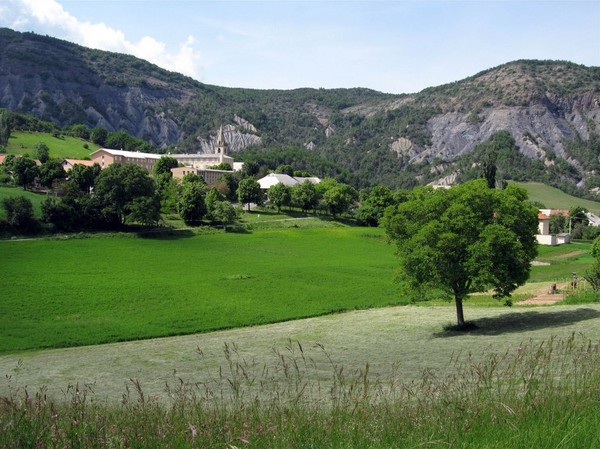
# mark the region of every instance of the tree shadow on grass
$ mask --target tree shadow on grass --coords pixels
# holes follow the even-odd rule
[[[164,230],[159,230],[149,231],[137,232],[138,237],[146,239],[169,240],[177,240],[185,238],[190,238],[196,235],[192,230],[186,229],[166,229]]]
[[[252,231],[243,225],[229,225],[225,231],[226,233],[235,234],[250,234],[253,232]]]
[[[600,311],[590,308],[577,308],[579,309],[555,311],[540,311],[514,312],[505,314],[495,317],[487,317],[478,319],[471,322],[472,325],[470,329],[465,331],[453,330],[446,330],[434,334],[434,337],[439,338],[453,337],[467,334],[472,335],[477,335],[494,336],[509,333],[528,331],[565,326],[574,324],[583,321],[600,318]]]

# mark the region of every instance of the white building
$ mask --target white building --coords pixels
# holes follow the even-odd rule
[[[293,177],[286,174],[272,173],[257,181],[263,190],[267,190],[274,185],[279,184],[283,184],[289,187],[302,183],[307,180],[314,184],[317,184],[321,181],[320,178],[314,177]]]

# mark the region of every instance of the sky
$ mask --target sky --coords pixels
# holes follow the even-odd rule
[[[364,87],[387,93],[416,93],[426,88],[460,80],[484,70],[519,59],[565,60],[588,66],[600,66],[600,0],[259,0],[0,0],[0,27],[52,36],[92,48],[131,54],[169,70],[184,74],[204,83],[220,86],[271,89]]]

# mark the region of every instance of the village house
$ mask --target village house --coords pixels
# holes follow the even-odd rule
[[[91,160],[68,159],[67,159],[63,159],[62,164],[63,168],[65,171],[69,171],[72,169],[74,165],[78,164],[86,166],[90,166],[90,167],[94,165],[94,162]]]
[[[99,164],[101,168],[105,168],[113,164],[134,164],[142,167],[151,172],[155,164],[162,156],[158,154],[146,153],[111,149],[101,148],[90,155],[92,162]]]
[[[566,233],[552,234],[550,231],[550,225],[551,215],[560,214],[566,217],[568,216],[568,211],[555,209],[540,209],[538,215],[538,233],[536,236],[538,243],[544,245],[549,245],[553,246],[568,243],[570,243],[571,239],[570,233]]]

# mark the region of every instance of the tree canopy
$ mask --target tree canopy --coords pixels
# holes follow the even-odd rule
[[[206,213],[205,194],[206,196],[206,185],[201,182],[191,181],[185,181],[182,185],[178,203],[178,210],[181,217],[186,224],[199,224],[199,223]]]
[[[160,209],[160,203],[155,193],[156,189],[154,180],[150,177],[145,169],[139,166],[131,164],[112,164],[100,172],[95,182],[94,194],[101,205],[102,213],[109,222],[113,221],[119,224],[123,224],[129,219],[136,222],[135,218],[140,216],[140,207]],[[145,215],[151,217],[156,216],[155,211],[145,211]],[[150,198],[152,201],[141,200],[141,198]]]
[[[157,176],[161,174],[167,174],[172,176],[171,169],[178,167],[178,162],[175,158],[168,156],[162,156],[156,163],[154,166],[154,172]]]
[[[313,183],[306,179],[303,183],[294,185],[292,188],[292,201],[296,206],[301,208],[304,213],[310,209],[314,209],[317,207],[319,200],[319,194],[316,189]]]
[[[33,184],[39,173],[39,170],[34,160],[28,157],[23,156],[15,159],[12,165],[12,169],[14,173],[15,179],[17,184],[21,186],[25,189]]]
[[[415,289],[439,288],[455,298],[458,327],[464,326],[463,301],[471,293],[494,289],[496,298],[507,297],[529,278],[530,263],[536,255],[537,209],[527,202],[526,190],[511,185],[505,190],[489,189],[484,178],[447,189],[418,188],[410,193],[407,201],[386,210],[383,221],[388,237],[397,245],[402,276]]]
[[[279,183],[272,186],[268,189],[268,198],[270,203],[274,205],[277,208],[278,214],[283,206],[289,206],[291,201],[291,188],[282,183]]]
[[[250,177],[244,179],[239,183],[237,193],[239,202],[243,204],[247,204],[249,211],[250,209],[250,203],[255,203],[260,204],[263,200],[263,193],[258,182],[254,179]]]
[[[394,203],[395,201],[393,192],[387,187],[383,186],[376,186],[368,191],[362,192],[360,200],[360,207],[357,209],[356,216],[359,223],[369,226],[378,226],[380,220],[383,216],[386,208]]]

